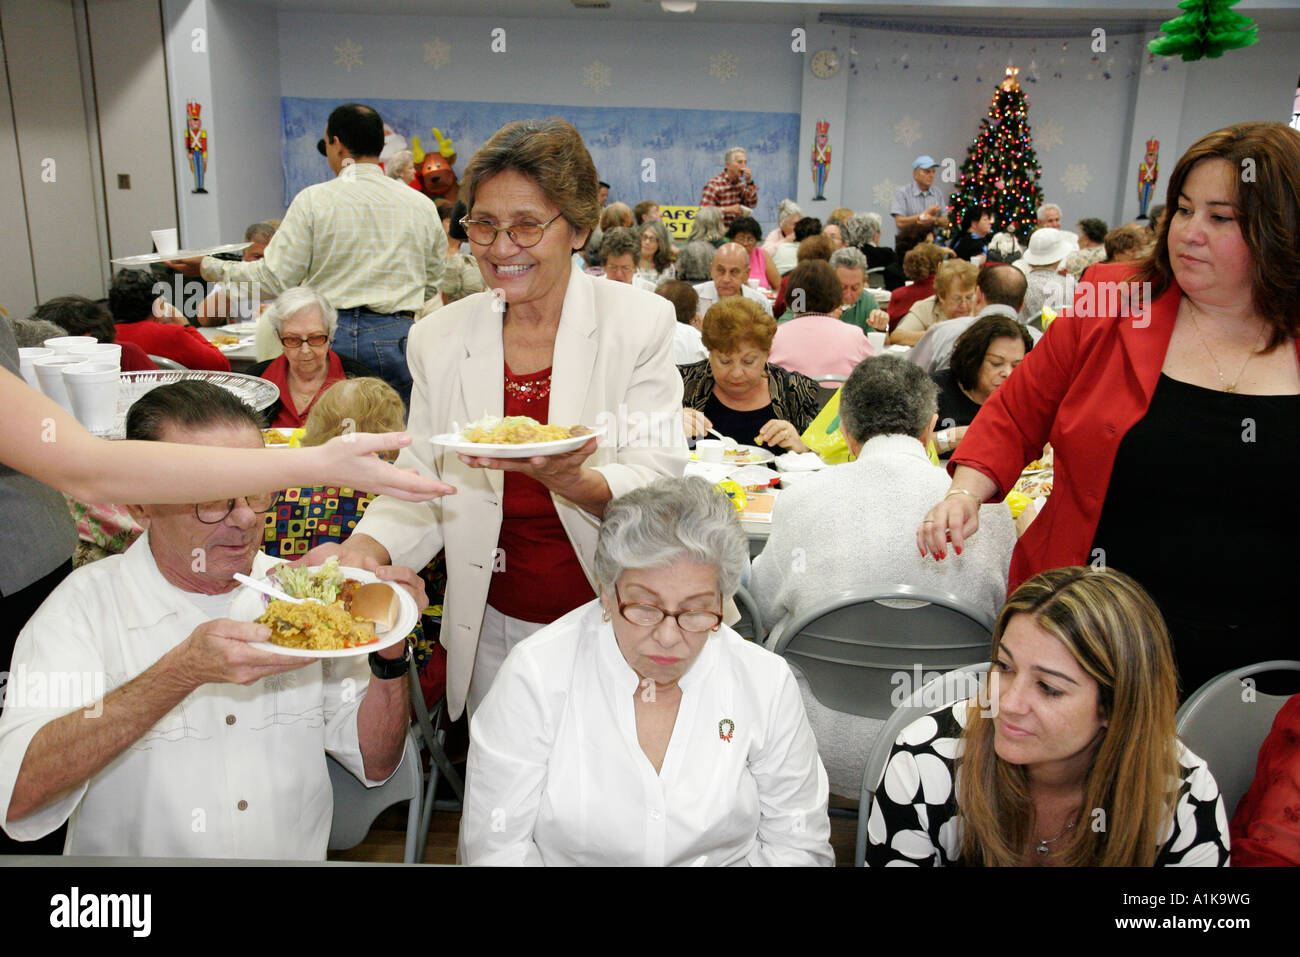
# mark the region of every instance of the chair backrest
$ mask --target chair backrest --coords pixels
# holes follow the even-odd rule
[[[876,289],[884,287],[884,275],[885,267],[875,267],[867,269],[865,278],[868,288]]]
[[[887,719],[895,709],[891,699],[900,675],[918,671],[945,672],[988,657],[994,620],[952,594],[927,592],[904,585],[871,585],[835,596],[796,618],[784,631],[773,649],[799,667],[806,676],[813,694],[823,705],[838,711],[879,719]]]
[[[859,805],[855,857],[855,866],[864,866],[867,839],[867,824],[874,795],[882,778],[887,761],[898,736],[904,728],[930,712],[982,694],[980,678],[989,671],[989,662],[984,662],[965,666],[932,678],[911,693],[886,721],[879,731],[864,768]]]
[[[413,737],[408,730],[401,763],[391,777],[382,785],[372,788],[367,787],[331,756],[326,756],[333,796],[333,816],[328,845],[329,850],[345,850],[356,846],[364,840],[378,815],[392,805],[409,800],[405,862],[414,863],[413,844],[419,822],[423,781],[418,751]]]
[[[186,367],[178,361],[165,357],[150,354],[148,357],[160,370],[172,370],[187,371]]]
[[[1228,671],[1209,681],[1190,696],[1177,713],[1177,733],[1190,750],[1205,760],[1218,785],[1228,817],[1232,816],[1239,801],[1249,788],[1256,771],[1258,752],[1278,712],[1288,699],[1285,695],[1263,694],[1242,682],[1268,672],[1300,672],[1300,660],[1273,660]]]
[[[741,618],[731,627],[742,636],[761,645],[767,636],[764,628],[760,611],[753,596],[742,585],[735,594],[735,602]]]

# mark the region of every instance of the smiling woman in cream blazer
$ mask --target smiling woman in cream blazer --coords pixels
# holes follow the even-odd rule
[[[687,455],[680,417],[682,386],[671,352],[676,314],[667,299],[571,269],[570,255],[583,245],[597,214],[594,166],[575,129],[560,120],[510,123],[483,146],[466,169],[469,214],[464,222],[489,290],[445,307],[415,325],[406,351],[414,383],[408,430],[414,439],[396,463],[450,483],[458,491],[432,503],[412,504],[381,496],[371,504],[351,539],[333,549],[344,557],[419,568],[445,548],[448,580],[440,639],[448,651],[448,706],[453,718],[482,699],[507,651],[526,635],[595,597],[592,563],[604,502],[662,476],[681,476]],[[535,460],[471,459],[431,444],[429,438],[486,415],[528,414],[542,422],[607,428],[607,436],[574,453]],[[321,546],[309,560],[323,558],[329,546]]]

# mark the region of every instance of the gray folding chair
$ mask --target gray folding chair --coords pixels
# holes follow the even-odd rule
[[[846,377],[842,375],[827,374],[813,377],[820,387],[818,391],[818,408],[822,409],[831,399],[837,390],[843,386]]]
[[[178,361],[165,357],[149,354],[148,358],[156,365],[159,370],[166,370],[187,371],[187,367]]]
[[[732,626],[735,631],[744,637],[761,645],[767,636],[764,628],[760,611],[755,600],[748,590],[742,586],[737,591],[735,595],[735,603],[741,615],[740,620]]]
[[[864,867],[867,838],[867,826],[874,795],[882,779],[887,761],[898,736],[908,725],[934,710],[980,695],[980,678],[987,673],[990,666],[988,662],[964,666],[935,677],[914,691],[894,712],[882,727],[869,754],[864,771],[858,811],[855,857],[855,866]]]
[[[1289,696],[1263,694],[1243,685],[1243,681],[1268,672],[1300,672],[1300,660],[1274,660],[1235,669],[1224,673],[1206,683],[1188,698],[1176,714],[1177,732],[1188,748],[1206,762],[1219,787],[1226,813],[1231,817],[1237,804],[1249,788],[1256,771],[1258,752],[1278,712]]]
[[[424,795],[417,833],[419,862],[423,862],[433,813],[436,809],[460,811],[464,797],[464,785],[461,777],[449,760],[444,749],[446,731],[440,727],[445,710],[445,697],[436,703],[432,712],[426,707],[417,669],[412,657],[409,669],[409,684],[412,707],[415,717],[414,727],[422,747],[430,753],[430,763],[428,779],[424,786]],[[456,801],[436,801],[436,794],[440,776],[446,778],[456,797]]]
[[[332,757],[327,754],[327,763],[333,795],[333,817],[328,846],[328,850],[345,850],[357,846],[365,839],[378,815],[389,807],[402,801],[409,801],[403,862],[416,863],[417,826],[420,820],[421,798],[421,778],[419,756],[414,739],[408,731],[401,763],[394,773],[382,786],[368,788]]]
[[[891,701],[898,674],[910,674],[916,669],[942,673],[988,657],[994,619],[971,607],[956,595],[928,592],[905,585],[869,585],[860,589],[844,592],[797,617],[780,635],[773,650],[800,668],[808,680],[812,693],[822,704],[837,711],[885,720],[894,712]]]

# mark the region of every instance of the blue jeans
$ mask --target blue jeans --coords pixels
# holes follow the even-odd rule
[[[337,331],[331,348],[339,354],[363,363],[396,389],[409,409],[412,382],[406,359],[406,345],[414,320],[390,314],[378,314],[362,308],[339,309]]]

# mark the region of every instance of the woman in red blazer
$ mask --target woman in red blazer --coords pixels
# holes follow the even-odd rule
[[[229,360],[181,315],[162,301],[155,291],[155,281],[151,275],[137,270],[121,270],[114,277],[109,293],[109,309],[116,323],[116,341],[123,344],[134,343],[146,353],[174,360],[189,369],[230,372]]]
[[[1289,543],[1278,540],[1276,517],[1259,491],[1286,486],[1300,469],[1293,428],[1300,417],[1300,292],[1294,279],[1300,268],[1300,134],[1279,123],[1249,123],[1218,131],[1197,142],[1179,162],[1169,182],[1167,223],[1149,260],[1095,268],[1077,290],[1072,314],[1062,317],[981,410],[948,464],[955,480],[943,501],[928,512],[916,536],[921,551],[942,560],[978,528],[978,504],[1004,497],[1023,468],[1050,440],[1055,452],[1054,489],[1045,508],[1019,541],[1010,568],[1010,589],[1041,569],[1080,564],[1109,565],[1130,573],[1150,591],[1171,625],[1184,695],[1226,668],[1270,658],[1294,658],[1299,644],[1285,606],[1300,574],[1300,563]]]

